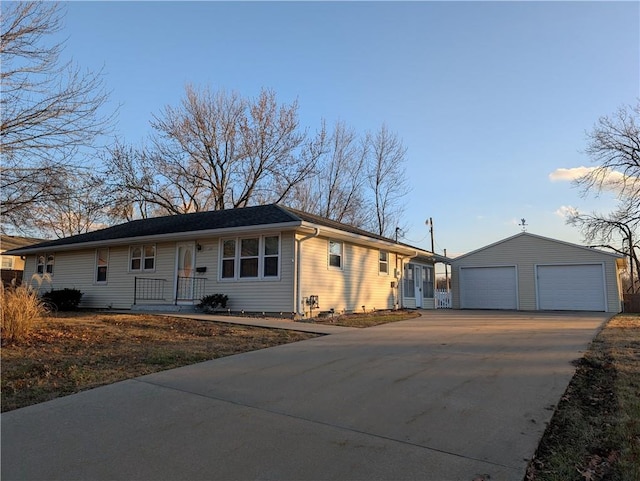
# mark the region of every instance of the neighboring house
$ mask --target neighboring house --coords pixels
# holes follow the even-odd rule
[[[16,249],[42,242],[43,239],[5,235],[0,233],[0,253],[2,281],[4,285],[19,284],[22,282],[23,273],[25,262],[23,258],[19,255],[4,255],[5,251]]]
[[[453,308],[476,309],[551,310],[602,311],[617,313],[621,311],[621,294],[620,271],[625,265],[625,259],[620,255],[527,233],[521,233],[469,253],[452,260],[452,272]]]
[[[219,293],[229,295],[228,308],[234,311],[280,313],[288,315],[316,315],[321,311],[345,312],[402,307],[434,308],[434,263],[448,261],[445,257],[346,225],[278,205],[266,205],[245,208],[187,214],[138,220],[96,231],[14,250],[12,254],[26,256],[25,277],[37,274],[45,279],[40,289],[77,288],[83,292],[81,307],[96,308],[132,308],[195,304],[205,295]]]

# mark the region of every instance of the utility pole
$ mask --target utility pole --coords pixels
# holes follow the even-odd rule
[[[433,220],[431,217],[424,223],[429,226],[430,235],[431,239],[431,252],[434,253],[435,253],[434,248],[434,239],[433,224]]]
[[[448,269],[448,265],[445,261],[445,283],[446,291],[449,292],[449,284]],[[446,258],[447,254],[447,250],[445,249],[444,249],[444,255]]]

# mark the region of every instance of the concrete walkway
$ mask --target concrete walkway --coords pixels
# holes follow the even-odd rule
[[[194,313],[179,313],[168,312],[162,314],[174,317],[179,317],[202,320],[212,321],[251,326],[280,329],[291,330],[310,333],[325,334],[335,334],[345,332],[352,330],[358,330],[358,328],[345,327],[326,324],[317,324],[309,322],[295,321],[287,319],[248,317],[217,315]]]
[[[425,311],[421,318],[359,330],[345,330],[333,335],[219,359],[135,379],[2,414],[2,479],[79,480],[438,480],[521,480],[554,408],[573,374],[572,360],[579,358],[608,315],[546,314],[454,311]]]

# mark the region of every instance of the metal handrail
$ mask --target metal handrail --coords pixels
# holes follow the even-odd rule
[[[134,296],[133,305],[136,305],[138,300],[164,300],[164,289],[167,279],[134,277]]]
[[[179,301],[193,301],[197,299],[201,299],[204,295],[207,278],[199,277],[188,277],[178,276],[176,284],[175,301],[176,306]]]

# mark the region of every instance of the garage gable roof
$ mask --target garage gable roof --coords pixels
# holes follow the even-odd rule
[[[605,251],[598,249],[551,238],[525,232],[522,232],[515,235],[498,241],[465,254],[455,258],[452,262],[455,263],[458,261],[466,258],[480,252],[514,240],[521,237],[529,237],[543,240],[571,247],[585,250],[594,253],[608,255],[615,258],[621,258],[625,257],[619,254]]]

